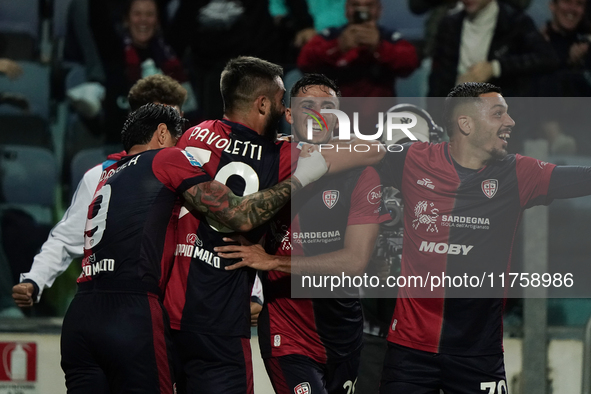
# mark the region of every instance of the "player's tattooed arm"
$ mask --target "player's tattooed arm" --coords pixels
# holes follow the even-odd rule
[[[300,189],[302,185],[294,176],[270,188],[242,197],[236,196],[228,187],[217,181],[212,181],[198,184],[185,191],[183,195],[186,201],[194,208],[208,217],[236,231],[248,231],[264,223],[273,217],[290,199],[292,193]]]

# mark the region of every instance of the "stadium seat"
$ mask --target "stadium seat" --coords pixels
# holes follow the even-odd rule
[[[39,0],[0,0],[0,32],[16,32],[29,34],[33,38],[38,41],[40,32],[40,7]]]
[[[23,70],[22,74],[16,80],[11,80],[4,75],[0,75],[0,93],[15,93],[24,96],[29,104],[29,109],[26,114],[36,115],[48,120],[49,115],[50,89],[50,67],[34,62],[23,61],[19,63]],[[9,105],[0,105],[0,114],[23,114],[22,110]]]
[[[2,126],[2,133],[0,133],[0,144],[23,145],[48,149],[53,151],[53,146],[52,139],[47,120],[39,116],[31,115],[0,115],[0,123]]]
[[[2,201],[6,204],[14,204],[35,205],[51,209],[54,209],[56,189],[58,181],[58,168],[56,159],[52,152],[47,149],[29,146],[11,145],[0,145],[0,164]]]

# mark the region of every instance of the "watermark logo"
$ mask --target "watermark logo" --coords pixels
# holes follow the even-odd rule
[[[498,187],[498,181],[495,179],[487,179],[489,180],[484,180],[481,185],[481,188],[483,192],[489,199],[493,198],[496,193],[497,193]]]
[[[322,131],[324,124],[325,130],[329,130],[327,123],[324,117],[318,112],[310,108],[304,108],[303,113],[313,118]],[[311,141],[313,138],[313,124],[312,119],[308,119],[307,124],[307,139]]]
[[[377,131],[372,134],[362,134],[359,130],[359,112],[353,112],[353,132],[357,138],[368,141],[372,140],[381,139],[385,131],[387,140],[392,140],[394,130],[401,130],[411,141],[418,141],[418,138],[415,137],[410,130],[417,125],[417,118],[415,114],[408,112],[387,112],[385,126],[384,123],[384,113],[379,111],[378,116]],[[322,127],[318,118],[319,116],[324,122],[324,118],[320,114],[332,114],[337,117],[339,124],[338,140],[347,140],[351,139],[351,123],[348,115],[343,111],[336,109],[321,109],[319,113],[308,108],[318,116],[309,115],[315,119],[318,124]],[[311,138],[313,131],[313,126],[312,119],[308,119],[307,128],[308,138]],[[404,119],[400,123],[396,123],[394,119]]]

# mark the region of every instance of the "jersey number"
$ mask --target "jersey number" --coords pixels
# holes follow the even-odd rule
[[[487,390],[486,394],[496,394],[494,393],[503,394],[507,394],[507,388],[505,380],[500,380],[497,385],[497,383],[493,381],[489,382],[481,382],[481,383],[480,387],[481,391]]]
[[[105,231],[108,208],[111,196],[111,185],[105,184],[97,193],[91,205],[92,212],[89,212],[89,216],[86,224],[84,236],[85,242],[85,249],[89,250],[97,245],[101,240]]]
[[[251,166],[242,162],[230,162],[222,167],[217,173],[214,179],[219,182],[225,185],[229,178],[234,175],[242,178],[245,183],[245,187],[243,196],[259,191],[259,179],[258,175]],[[211,151],[202,148],[188,147],[184,149],[193,156],[203,165],[210,161],[211,155]],[[208,219],[211,227],[218,232],[227,233],[233,232],[234,231],[220,224],[216,221]]]

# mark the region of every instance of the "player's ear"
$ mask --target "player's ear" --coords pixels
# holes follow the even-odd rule
[[[285,111],[285,116],[286,120],[290,125],[293,124],[294,120],[292,115],[291,108],[286,108]]]
[[[467,136],[468,135],[473,131],[473,127],[474,127],[473,121],[471,117],[466,115],[462,115],[457,118],[457,125],[461,133]]]
[[[160,146],[166,146],[170,133],[165,123],[160,123],[157,127],[157,129],[155,135]]]
[[[264,115],[269,111],[270,107],[270,100],[265,96],[258,96],[255,102],[257,109],[259,113],[259,114]]]

